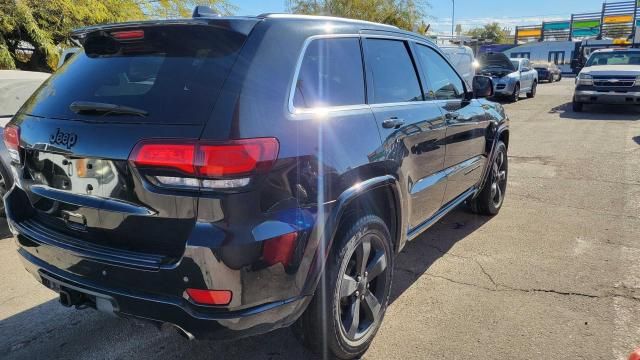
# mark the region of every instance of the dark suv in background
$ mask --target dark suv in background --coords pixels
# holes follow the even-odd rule
[[[40,282],[59,293],[63,306],[91,306],[103,311],[172,325],[189,337],[231,338],[261,333],[294,324],[295,332],[312,350],[329,352],[342,359],[362,355],[380,326],[389,298],[395,254],[453,208],[466,201],[478,213],[495,215],[503,203],[507,179],[508,121],[502,106],[479,98],[492,95],[493,86],[490,78],[476,77],[470,90],[436,46],[422,36],[379,24],[335,18],[283,15],[248,17],[206,17],[197,10],[193,19],[116,24],[83,28],[72,35],[84,47],[31,97],[7,127],[4,138],[12,157],[17,181],[5,197],[8,219],[26,268]]]

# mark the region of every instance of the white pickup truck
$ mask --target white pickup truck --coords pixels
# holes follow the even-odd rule
[[[573,111],[578,112],[583,111],[583,104],[631,104],[640,105],[640,49],[627,48],[615,49],[599,49],[592,52],[584,67],[577,76],[573,102]]]

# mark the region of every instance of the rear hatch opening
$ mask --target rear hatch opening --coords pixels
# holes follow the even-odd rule
[[[196,141],[210,118],[219,94],[246,40],[248,32],[257,20],[247,21],[252,26],[231,26],[229,20],[186,21],[158,22],[97,27],[75,35],[81,38],[84,48],[53,75],[23,107],[16,118],[22,147],[22,186],[35,213],[29,220],[39,228],[61,234],[78,245],[161,256],[172,262],[181,257],[197,216],[197,193],[153,189],[128,158],[137,144],[152,139],[180,139]]]

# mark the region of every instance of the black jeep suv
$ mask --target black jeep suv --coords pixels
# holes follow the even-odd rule
[[[352,358],[364,353],[380,326],[389,298],[395,254],[441,217],[464,201],[481,214],[495,215],[503,203],[507,178],[508,120],[501,106],[480,98],[492,95],[491,79],[477,76],[470,90],[435,45],[421,36],[386,25],[336,18],[270,14],[256,17],[197,16],[191,19],[112,24],[79,29],[72,35],[84,49],[48,79],[17,113],[3,135],[13,160],[14,185],[5,197],[8,219],[26,268],[41,283],[59,293],[62,305],[86,307],[170,325],[190,337],[235,338],[292,325],[302,341],[316,351],[328,351],[340,358]]]

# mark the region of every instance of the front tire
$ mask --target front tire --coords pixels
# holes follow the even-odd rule
[[[507,186],[508,170],[508,161],[506,145],[500,140],[496,146],[496,153],[492,162],[487,179],[482,189],[476,198],[471,201],[471,208],[475,213],[492,216],[497,214],[500,210],[503,204]]]
[[[583,110],[583,103],[579,102],[578,102],[574,100],[572,103],[572,107],[574,112],[582,112]]]
[[[517,102],[519,101],[520,93],[520,84],[516,84],[514,88],[514,91],[510,97],[510,101],[513,102]]]
[[[341,227],[344,231],[337,233],[334,246],[329,256],[323,277],[309,306],[293,327],[294,332],[303,344],[315,352],[324,355],[328,354],[340,359],[351,359],[360,357],[369,347],[382,322],[389,300],[393,268],[393,257],[390,234],[387,226],[383,220],[373,215],[367,215],[357,219],[345,222]]]

